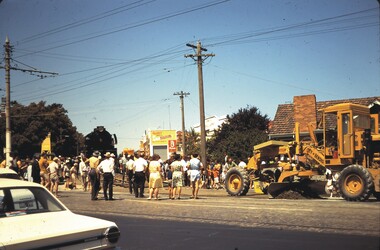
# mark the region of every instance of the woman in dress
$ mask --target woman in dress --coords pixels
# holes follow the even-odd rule
[[[158,160],[160,159],[160,156],[156,154],[152,155],[152,159],[149,164],[149,195],[148,200],[152,200],[154,194],[154,200],[158,200],[158,198],[159,188],[163,188],[163,184],[161,174],[161,164]]]
[[[177,190],[178,192],[178,198],[176,199],[180,199],[181,193],[181,189],[183,185],[183,167],[181,161],[181,157],[179,154],[175,154],[174,156],[174,160],[171,165],[172,175],[172,181],[173,193],[171,199],[174,200],[176,196]]]

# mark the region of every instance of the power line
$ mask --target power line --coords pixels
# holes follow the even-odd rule
[[[43,93],[38,96],[32,96],[28,95],[28,98],[21,99],[21,101],[32,100],[38,98],[42,98],[46,96],[53,96],[59,94],[65,93],[71,91],[77,90],[82,88],[94,85],[105,81],[119,77],[138,70],[146,67],[144,65],[144,67],[126,72],[118,74],[119,75],[109,76],[108,78],[104,79],[99,79],[99,76],[94,79],[88,80],[81,83],[89,82],[90,83],[79,85],[78,84],[78,83],[73,84],[72,87],[62,87],[65,89],[56,91],[52,90],[52,91]],[[115,70],[114,72],[108,73],[100,77],[103,77],[117,73],[122,71],[126,69],[121,69],[119,70]]]
[[[64,31],[96,21],[127,11],[155,1],[157,0],[154,0],[134,6],[135,4],[143,2],[145,0],[140,0],[129,4],[121,6],[117,8],[96,15],[91,17],[87,18],[71,23],[52,29],[48,31],[33,35],[20,40],[17,43],[21,44],[45,37],[54,34]]]
[[[171,13],[154,18],[149,19],[140,23],[139,23],[129,26],[112,31],[107,32],[97,35],[95,35],[85,38],[63,44],[58,45],[30,53],[24,54],[25,55],[21,55],[18,57],[30,55],[55,49],[71,45],[86,41],[105,36],[121,32],[127,30],[143,26],[164,20],[175,17],[193,12],[215,6],[229,1],[231,0],[220,0],[210,3],[201,5],[193,8]]]
[[[252,32],[227,36],[224,36],[224,41],[207,44],[207,46],[215,46],[224,44],[228,44],[234,42],[246,39],[253,37],[267,35],[269,34],[298,29],[302,27],[315,25],[318,24],[330,25],[331,24],[325,22],[342,18],[355,15],[370,12],[376,10],[378,10],[378,8],[370,8],[372,9],[368,9],[360,11],[349,13],[331,17],[321,19],[307,22],[300,23],[292,25],[281,27],[273,28],[259,32]],[[369,24],[373,26],[373,23]],[[208,39],[203,39],[206,40]]]
[[[329,26],[333,24],[345,22],[348,20],[354,20],[361,17],[355,17],[350,19],[340,20],[336,20],[344,16],[346,17],[351,15],[373,11],[375,9],[368,9],[370,10],[365,10],[333,17],[326,18],[320,20],[297,24],[295,25],[271,29],[258,33],[247,33],[235,34],[212,39],[217,39],[224,38],[224,41],[212,44],[210,46],[223,45],[228,45],[255,42],[268,41],[278,39],[292,38],[300,36],[318,34],[343,30],[342,28],[332,28],[316,31],[305,32],[298,34],[286,34],[272,37],[251,39],[252,40],[243,40],[249,37],[259,36],[265,33],[271,34],[280,33],[285,31],[296,30],[308,24],[308,27],[317,26]],[[170,54],[165,51],[171,51],[168,49],[159,54],[153,55],[130,61],[124,63],[120,63],[85,69],[67,73],[62,75],[81,73],[94,70],[112,68],[119,64],[126,64],[138,63],[140,64],[149,62],[155,59]],[[116,77],[135,72],[163,63],[164,59],[159,60],[161,61],[150,63],[152,64],[115,76]],[[48,94],[58,94],[78,89],[63,86],[63,90],[51,92]],[[364,24],[359,24],[359,26],[350,26],[344,28],[346,29],[357,28]],[[184,50],[170,52],[174,55],[182,52]],[[110,75],[121,71],[122,70],[114,71],[106,75]],[[78,88],[80,88],[88,86],[93,84],[87,84]],[[328,20],[328,22],[321,23],[321,20]],[[22,83],[15,86],[20,86],[26,83]],[[364,18],[370,18],[373,16],[367,16]],[[369,25],[377,25],[372,23],[368,24]],[[103,80],[113,79],[114,77]],[[236,42],[231,42],[233,40]]]

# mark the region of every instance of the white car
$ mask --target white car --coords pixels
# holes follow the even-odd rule
[[[11,169],[5,168],[0,168],[0,178],[6,178],[17,179],[21,179],[15,171]]]
[[[120,236],[120,232],[117,226],[114,222],[104,220],[91,217],[74,214],[45,188],[38,184],[20,180],[2,178],[0,181],[0,250],[17,249],[118,249],[116,244]]]

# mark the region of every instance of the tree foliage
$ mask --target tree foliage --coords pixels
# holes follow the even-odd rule
[[[223,124],[221,128],[215,132],[212,138],[208,142],[207,148],[208,150],[208,155],[214,159],[223,160],[226,153],[227,154],[235,159],[245,160],[252,155],[253,147],[255,145],[263,142],[267,140],[267,136],[266,132],[269,121],[268,115],[262,115],[256,107],[247,106],[246,108],[241,108],[238,112],[231,115],[232,116],[227,116],[227,122]]]
[[[186,142],[186,154],[189,155],[196,153],[199,154],[200,152],[200,137],[199,133],[195,132],[195,131],[192,127],[190,130],[185,132]]]
[[[57,154],[69,156],[77,154],[77,150],[84,140],[82,134],[78,133],[67,115],[67,112],[61,104],[55,104],[47,105],[42,101],[38,103],[32,103],[27,106],[22,105],[16,102],[12,102],[11,107],[11,114],[12,152],[16,153],[22,157],[30,156],[41,151],[41,144],[50,131],[51,135],[52,151]],[[5,148],[5,118],[3,115],[0,119],[0,129],[1,133],[0,138],[0,146]]]

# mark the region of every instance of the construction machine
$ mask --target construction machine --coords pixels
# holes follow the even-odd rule
[[[245,195],[249,190],[250,182],[255,181],[260,184],[261,191],[274,198],[290,190],[309,197],[316,197],[325,193],[326,179],[326,170],[339,176],[336,182],[336,189],[343,198],[349,201],[366,201],[372,194],[380,200],[380,148],[379,113],[370,114],[370,107],[349,103],[342,103],[319,110],[322,118],[316,130],[310,122],[308,126],[309,137],[301,139],[299,123],[295,123],[294,140],[290,142],[272,140],[254,146],[253,154],[245,169],[233,168],[228,171],[226,175],[225,185],[227,192],[231,195]]]

